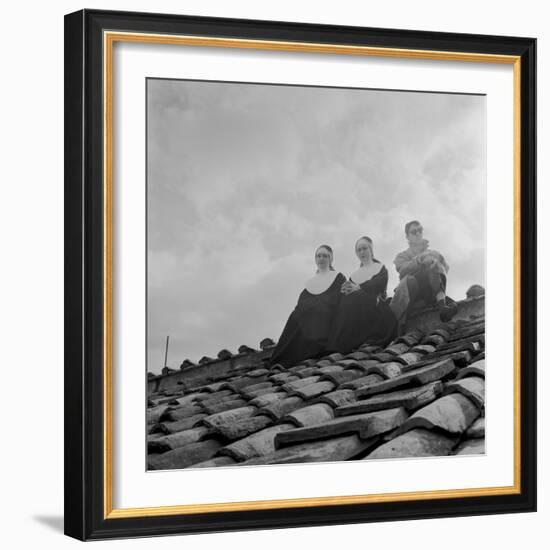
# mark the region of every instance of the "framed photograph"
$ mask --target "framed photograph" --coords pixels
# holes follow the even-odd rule
[[[83,540],[533,511],[536,507],[536,370],[535,39],[151,14],[83,10],[65,17],[65,534]]]

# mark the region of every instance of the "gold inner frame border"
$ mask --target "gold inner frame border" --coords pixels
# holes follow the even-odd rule
[[[103,379],[104,395],[104,519],[152,517],[189,514],[277,509],[441,499],[521,494],[521,452],[520,393],[521,375],[520,352],[521,334],[520,330],[521,310],[521,232],[521,61],[519,56],[506,55],[341,45],[310,43],[161,34],[103,31],[103,82],[104,164],[103,169],[104,213],[104,297],[103,301],[104,317]],[[251,49],[278,51],[452,61],[505,64],[513,64],[513,79],[514,157],[513,161],[514,213],[514,389],[513,417],[514,445],[514,484],[510,486],[356,495],[318,497],[166,506],[113,509],[113,461],[112,432],[113,390],[112,386],[113,364],[112,355],[113,343],[112,304],[113,282],[113,112],[113,46],[117,42]]]

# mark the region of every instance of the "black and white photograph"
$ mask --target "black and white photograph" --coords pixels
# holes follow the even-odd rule
[[[154,470],[473,455],[485,454],[486,108],[485,95],[147,78],[146,86],[147,236],[147,469]]]

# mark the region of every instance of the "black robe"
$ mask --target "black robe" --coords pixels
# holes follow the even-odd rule
[[[359,290],[347,295],[343,295],[340,301],[327,346],[327,350],[331,352],[348,353],[366,343],[378,345],[386,345],[395,336],[396,320],[385,298],[388,279],[388,271],[383,265],[379,272],[370,279],[362,283]]]
[[[305,289],[300,294],[297,305],[288,320],[280,337],[277,345],[271,357],[270,364],[278,363],[286,367],[294,365],[305,359],[313,358],[325,353],[327,341],[338,305],[341,298],[341,286],[345,281],[345,277],[339,272],[328,289],[319,294],[313,294]]]

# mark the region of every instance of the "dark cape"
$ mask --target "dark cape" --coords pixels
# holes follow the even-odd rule
[[[297,305],[288,320],[280,337],[277,345],[271,357],[270,364],[278,363],[286,367],[296,364],[305,359],[313,358],[325,353],[327,341],[338,305],[341,298],[341,286],[347,279],[339,272],[327,290],[319,294],[313,294],[305,289],[300,294]]]
[[[331,352],[348,353],[364,344],[385,345],[394,338],[396,330],[396,320],[386,300],[386,291],[388,280],[388,271],[383,265],[379,272],[370,279],[362,283],[359,290],[347,295],[343,295],[340,301],[327,346],[327,350]]]

